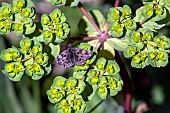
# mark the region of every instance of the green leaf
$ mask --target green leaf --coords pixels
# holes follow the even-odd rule
[[[141,7],[136,10],[136,16],[134,17],[134,21],[137,22],[142,22],[145,18],[143,14],[142,15],[142,10],[144,10],[144,6]]]
[[[51,54],[55,59],[57,57],[60,52],[60,45],[58,44],[54,45],[56,44],[50,43],[49,46],[51,49]]]
[[[129,39],[127,38],[120,39],[116,38],[111,38],[107,39],[107,42],[109,46],[119,51],[123,51],[127,48],[129,41]]]
[[[91,36],[97,36],[99,35],[95,28],[94,27],[90,22],[85,16],[83,16],[78,25],[79,30],[81,34]],[[94,20],[102,31],[104,31],[106,28],[106,22],[107,24],[106,20],[100,11],[96,10],[93,10],[89,12],[89,13]]]
[[[80,72],[75,72],[73,73],[73,77],[77,79],[82,79],[84,76],[86,72],[87,71],[78,71]]]
[[[80,0],[66,0],[66,2],[65,6],[69,6],[74,7],[72,6],[77,6]]]

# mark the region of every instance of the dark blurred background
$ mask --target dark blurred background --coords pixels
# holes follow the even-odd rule
[[[58,113],[53,109],[54,105],[50,104],[49,100],[47,98],[46,92],[49,88],[52,83],[53,78],[58,75],[67,75],[70,70],[61,69],[56,66],[55,65],[53,71],[51,74],[44,77],[38,81],[31,80],[30,77],[23,76],[20,82],[12,82],[0,71],[0,113]],[[132,103],[132,108],[134,112],[139,113],[143,113],[138,109],[143,109],[148,108],[147,113],[170,113],[170,64],[163,68],[159,68],[147,67],[143,69],[137,69],[130,67],[130,60],[125,60],[132,80],[133,86],[133,95],[134,97]],[[118,95],[113,98],[110,97],[96,108],[92,113],[123,113],[122,98],[123,100],[122,91]],[[78,36],[79,34],[77,25],[82,15],[81,11],[76,7],[67,7],[61,6],[63,7],[58,7],[64,12],[67,18],[67,22],[71,25],[71,36]],[[114,0],[82,0],[83,3],[87,10],[97,9],[101,11],[105,17],[107,17],[107,13],[110,7],[114,7]],[[44,0],[32,0],[35,4],[36,11],[37,13],[35,21],[40,21],[40,16],[44,13],[50,14],[55,7],[48,2]],[[0,36],[0,51],[6,48],[13,46],[19,47],[19,42],[21,39],[21,37],[17,37],[12,33],[6,35]],[[122,0],[119,5],[122,6],[125,4],[129,5],[132,8],[133,12],[142,5],[141,0]],[[96,95],[92,101],[87,104],[88,108],[87,112],[91,109],[101,101]],[[159,31],[159,32],[169,37],[170,37],[170,31],[169,24]],[[2,70],[5,63],[6,62],[0,61],[0,70]],[[3,2],[11,3],[11,0],[0,0],[0,4]],[[141,106],[144,104],[145,106]]]

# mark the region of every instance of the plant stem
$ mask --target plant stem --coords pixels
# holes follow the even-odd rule
[[[79,7],[81,11],[91,23],[97,31],[99,34],[100,36],[102,33],[102,32],[95,22],[94,20],[89,14],[86,10],[81,3],[80,1],[78,4],[78,8]]]
[[[124,105],[125,113],[132,113],[131,109],[132,95],[132,85],[131,80],[125,67],[124,63],[123,63],[121,58],[122,54],[122,52],[117,52],[116,50],[116,53],[115,58],[120,67],[120,74],[122,79],[124,83],[123,87],[124,101]]]
[[[118,7],[120,2],[120,0],[116,0],[114,6],[114,7]]]

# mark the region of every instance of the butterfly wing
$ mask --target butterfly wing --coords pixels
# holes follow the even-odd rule
[[[74,65],[74,62],[71,61],[70,56],[69,49],[67,49],[65,50],[59,54],[55,60],[57,63],[57,64],[62,65],[66,68],[68,68]]]
[[[88,59],[92,56],[93,52],[89,50],[85,50],[78,48],[74,48],[75,60],[75,64],[78,65],[83,65],[86,61]]]
[[[57,64],[62,65],[66,68],[68,68],[74,65],[83,65],[86,61],[88,59],[92,56],[93,52],[89,50],[85,50],[78,48],[74,48],[70,45],[69,44],[68,49],[65,50],[59,54],[55,60],[57,63]]]

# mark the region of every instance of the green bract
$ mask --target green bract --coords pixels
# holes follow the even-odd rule
[[[120,77],[118,73],[119,73],[120,69],[118,65],[115,61],[109,60],[108,61],[104,58],[103,57],[99,59],[98,59],[95,66],[94,65],[94,69],[90,69],[88,73],[87,74],[88,78],[87,76],[87,81],[88,81],[91,86],[92,84],[93,90],[93,92],[95,92],[97,91],[98,94],[101,99],[106,99],[109,94],[113,96],[117,94],[121,89],[123,84],[123,82]],[[113,82],[111,82],[108,80],[113,79]],[[93,95],[95,93],[92,93],[92,94]],[[89,98],[91,98],[90,96]]]
[[[125,4],[123,8],[117,7],[119,8],[110,8],[110,9],[107,16],[108,16],[108,21],[111,22],[110,29],[109,28],[110,34],[114,37],[120,37],[124,34],[129,33],[125,31],[129,30],[133,30],[136,29],[136,22],[132,19],[132,15],[131,12],[132,14],[130,7],[126,5]]]
[[[2,60],[10,62],[9,64],[6,64],[4,71],[3,71],[5,75],[7,75],[9,78],[10,79],[14,81],[19,81],[23,74],[24,74],[24,69],[27,75],[32,77],[32,79],[37,80],[41,78],[44,75],[50,72],[51,71],[51,67],[49,63],[49,58],[47,54],[42,52],[42,47],[41,43],[36,40],[34,40],[27,38],[23,38],[20,42],[20,48],[16,49],[18,48],[13,47],[2,51],[0,57]],[[16,67],[18,67],[21,69],[16,69]],[[14,67],[14,70],[12,70],[13,68],[11,67]]]
[[[20,60],[18,59],[22,56],[21,55],[17,48],[13,47],[12,48],[8,48],[8,49],[2,51],[0,55],[0,58],[5,61],[15,61]]]
[[[66,78],[59,76],[55,78],[51,87],[50,90],[47,91],[48,99],[49,97],[50,102],[56,104],[55,109],[59,110],[60,111],[65,112],[65,109],[67,112],[76,111],[84,111],[85,109],[85,103],[83,99],[80,95],[84,90],[85,86],[85,84],[83,80],[81,80],[71,77],[67,80]]]
[[[11,5],[6,3],[2,3],[2,7],[0,7],[0,34],[6,34],[10,32],[12,28],[11,29],[13,17],[11,7]]]
[[[48,43],[52,42],[56,42],[59,43],[63,42],[66,37],[67,39],[67,37],[69,34],[70,30],[69,26],[66,22],[66,18],[64,14],[58,9],[56,9],[48,16],[47,14],[43,14],[41,18],[41,22],[43,26],[43,40]]]
[[[167,17],[162,15],[164,15],[165,12],[166,14],[166,10],[164,6],[158,3],[151,2],[147,2],[149,3],[146,3],[144,7],[143,12],[142,12],[145,18],[150,18],[151,16],[155,17],[153,18],[157,20],[159,18],[163,19],[163,18]]]
[[[41,78],[44,74],[44,71],[38,63],[32,63],[34,64],[30,64],[26,65],[26,73],[27,75],[32,77],[32,79],[37,80]]]
[[[170,47],[170,39],[165,36],[164,36],[160,34],[156,36],[153,35],[153,32],[147,29],[143,29],[136,31],[132,31],[130,34],[130,41],[129,45],[124,52],[124,56],[127,58],[132,58],[132,60],[131,64],[133,67],[140,68],[144,68],[145,66],[150,64],[151,65],[154,67],[162,67],[166,65],[168,61],[168,53],[167,55],[168,50]]]
[[[1,14],[0,15],[0,25],[1,25],[0,29],[0,33],[3,34],[10,33],[8,32],[14,31],[14,32],[17,36],[20,35],[25,34],[29,34],[33,33],[36,27],[35,22],[34,24],[33,20],[35,17],[35,12],[34,5],[31,0],[13,0],[13,3],[11,4],[3,3],[1,8],[0,9]]]
[[[17,62],[13,62],[9,63],[4,66],[4,70],[1,71],[11,80],[14,81],[19,81],[24,73],[25,68],[24,67],[21,63]]]

